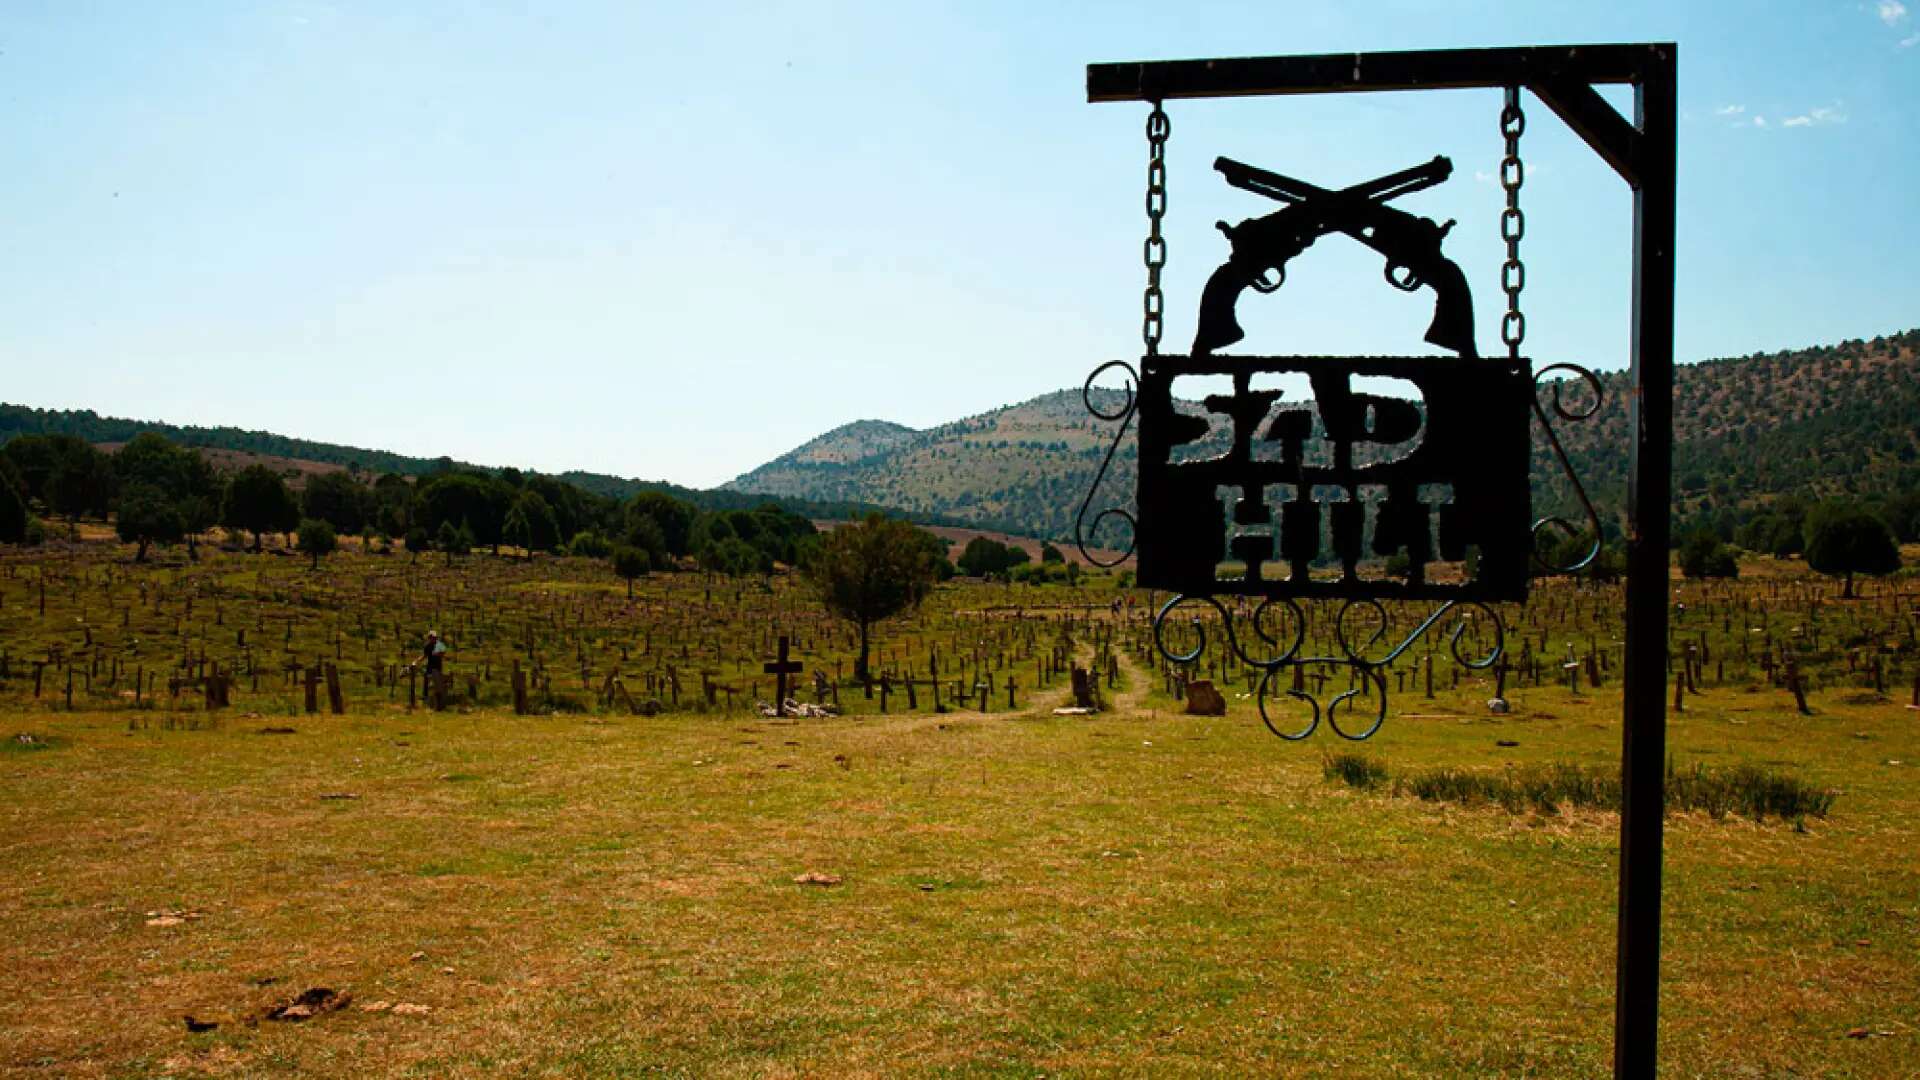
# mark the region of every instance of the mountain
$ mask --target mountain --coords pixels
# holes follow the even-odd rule
[[[1707,525],[1726,536],[1734,524],[1785,496],[1920,500],[1920,329],[1870,340],[1685,364],[1676,373],[1674,478],[1679,529]],[[1076,388],[922,430],[880,420],[861,420],[834,429],[714,490],[576,471],[558,477],[602,496],[622,498],[643,490],[663,491],[709,509],[745,509],[767,500],[819,520],[837,520],[878,508],[904,513],[922,524],[976,528],[1032,537],[1071,539],[1076,514],[1111,443],[1114,425],[1089,414]],[[431,459],[227,427],[207,428],[0,404],[0,442],[28,433],[66,433],[105,445],[151,430],[184,445],[228,452],[233,463],[258,459],[419,476],[463,465],[446,458]],[[1602,513],[1614,518],[1623,504],[1627,462],[1625,373],[1600,375],[1606,403],[1589,421],[1556,423],[1556,431]],[[1574,504],[1537,430],[1532,465],[1537,510],[1564,513]],[[1118,449],[1094,509],[1131,505],[1137,449],[1131,428]],[[1111,414],[1124,402],[1119,391],[1094,391],[1093,404]]]
[[[1884,498],[1920,490],[1920,330],[1893,336],[1683,365],[1676,372],[1674,473],[1677,511],[1683,523],[1736,520],[1783,496]],[[1079,390],[1065,390],[921,431],[868,420],[836,429],[723,485],[730,490],[810,499],[871,502],[919,517],[942,515],[980,527],[1042,537],[1071,538],[1074,518],[1112,438],[1113,425],[1087,414]],[[1627,375],[1620,371],[1600,376],[1605,403],[1590,420],[1556,423],[1556,432],[1603,514],[1614,518],[1623,504],[1627,464]],[[1538,430],[1533,436],[1536,504],[1543,511],[1564,512],[1574,504]],[[1130,428],[1094,506],[1130,505],[1137,448]],[[1123,400],[1118,392],[1096,392],[1095,405],[1110,412]],[[1568,386],[1569,405],[1584,400],[1585,389]]]
[[[722,486],[729,490],[824,500],[855,499],[890,507],[921,520],[942,515],[984,528],[1031,536],[1070,537],[1073,516],[1110,442],[1113,426],[1087,414],[1078,390],[1065,390],[922,431],[877,421],[864,421],[838,428]],[[1115,490],[1130,498],[1130,479],[1138,452],[1130,436],[1121,449],[1112,476],[1123,481]],[[1122,400],[1117,392],[1103,392],[1095,399],[1105,411]]]

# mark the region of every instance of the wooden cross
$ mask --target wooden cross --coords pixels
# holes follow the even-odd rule
[[[777,660],[763,664],[763,672],[776,675],[776,716],[785,716],[785,702],[788,696],[788,679],[790,675],[799,673],[802,669],[802,663],[789,659],[789,638],[783,635],[777,639]]]

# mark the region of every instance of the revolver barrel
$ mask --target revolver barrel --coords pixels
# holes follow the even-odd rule
[[[1290,204],[1315,199],[1362,199],[1383,202],[1442,183],[1450,177],[1452,169],[1450,159],[1437,154],[1432,160],[1335,192],[1289,176],[1243,163],[1223,156],[1216,159],[1214,166],[1232,186]]]

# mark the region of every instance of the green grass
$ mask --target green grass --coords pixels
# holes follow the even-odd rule
[[[1392,793],[1432,802],[1449,802],[1469,806],[1498,806],[1510,812],[1559,813],[1562,807],[1618,812],[1622,804],[1622,787],[1617,767],[1556,763],[1510,766],[1496,771],[1439,766],[1392,776],[1385,762],[1364,754],[1348,752],[1328,755],[1322,775],[1366,791],[1390,786]],[[1809,816],[1825,818],[1837,795],[1777,769],[1759,765],[1710,766],[1697,763],[1682,770],[1669,761],[1665,778],[1665,804],[1668,812],[1700,811],[1717,820],[1736,813],[1758,822],[1771,817],[1796,823]]]
[[[1374,778],[1380,758],[1416,773],[1449,766],[1496,774],[1570,760],[1595,770],[1616,751],[1609,705],[1520,692],[1512,718],[1392,719],[1359,765],[1268,737],[1241,701],[1224,721],[1121,707],[1094,719],[1025,715],[776,721],[520,718],[496,711],[309,719],[294,736],[262,737],[246,727],[129,730],[109,714],[41,714],[0,717],[0,737],[26,729],[69,738],[61,752],[9,755],[0,795],[0,1071],[36,1075],[909,1075],[1256,1074],[1597,1076],[1607,1069],[1615,832],[1606,814],[1519,817],[1408,798],[1357,797],[1327,772]],[[1920,997],[1920,875],[1909,856],[1920,813],[1910,770],[1920,746],[1905,715],[1864,706],[1812,737],[1801,720],[1731,702],[1727,712],[1676,717],[1671,735],[1680,760],[1746,761],[1846,792],[1808,831],[1693,814],[1669,822],[1664,1054],[1671,1075],[1906,1075],[1920,1066],[1911,1020]],[[432,1008],[421,1018],[344,1012],[299,1025],[245,1026],[240,1017],[315,984]],[[155,910],[202,912],[181,927],[144,926]],[[216,1033],[187,1035],[182,1013],[223,1021]],[[833,888],[793,884],[809,870],[841,876]],[[1859,1026],[1895,1036],[1846,1039]]]
[[[810,672],[847,663],[850,634],[809,610],[785,580],[768,593],[686,575],[644,582],[632,610],[579,563],[419,565],[346,556],[313,575],[298,561],[225,556],[147,572],[88,551],[37,565],[0,557],[0,646],[14,665],[0,701],[0,1076],[1041,1076],[1087,1075],[1596,1076],[1608,1071],[1618,821],[1601,796],[1620,755],[1618,666],[1600,688],[1511,680],[1509,715],[1488,714],[1489,681],[1441,666],[1431,700],[1412,671],[1391,672],[1388,722],[1363,748],[1321,732],[1300,746],[1265,734],[1241,671],[1207,670],[1230,702],[1225,719],[1186,716],[1143,650],[1146,597],[1116,615],[1110,585],[1080,591],[954,588],[881,634],[883,663],[920,665],[937,649],[944,674],[977,654],[998,685],[1017,675],[1021,708],[921,710],[884,716],[848,683],[840,719],[773,720],[698,704],[698,673],[750,685],[772,632],[790,633]],[[1882,1076],[1920,1074],[1919,728],[1900,702],[1867,697],[1842,642],[1900,612],[1885,599],[1822,608],[1812,718],[1753,672],[1763,640],[1787,641],[1812,600],[1799,581],[1687,586],[1678,639],[1712,645],[1704,689],[1670,718],[1671,790],[1700,808],[1667,821],[1662,1052],[1668,1076]],[[480,705],[430,714],[369,678],[374,664],[408,659],[408,631],[457,628],[459,676],[486,670]],[[233,658],[243,628],[266,674],[221,714],[184,699],[131,708],[124,665],[166,674],[184,654]],[[1550,586],[1513,618],[1508,648],[1558,660],[1568,644],[1613,649],[1612,597]],[[1039,685],[1036,663],[1060,642],[1083,664],[1107,640],[1124,665],[1105,714],[1054,718],[1066,678]],[[1519,786],[1515,812],[1390,794],[1403,777],[1541,777],[1549,815]],[[425,1017],[346,1011],[291,1026],[242,1019],[314,985],[430,1008]],[[304,716],[279,664],[341,650],[348,714]],[[577,697],[589,712],[513,716],[504,706],[507,673],[530,637],[559,697]],[[686,677],[678,711],[645,718],[599,703],[598,679],[617,667],[634,696],[668,662]],[[64,673],[33,700],[28,664],[57,648],[78,658],[89,634],[104,652],[99,675],[64,707]],[[1910,666],[1911,650],[1890,630],[1879,655]],[[33,599],[40,571],[53,576],[44,618]],[[222,1025],[206,1035],[184,1031],[187,1013]],[[809,871],[841,878],[828,888],[794,883]]]
[[[37,732],[21,731],[12,734],[0,741],[0,754],[30,754],[60,748],[69,745],[71,740],[63,736],[42,734]]]
[[[1367,790],[1379,788],[1388,780],[1388,772],[1385,762],[1366,754],[1350,752],[1329,753],[1324,760],[1323,775],[1330,779],[1338,779],[1352,787]]]

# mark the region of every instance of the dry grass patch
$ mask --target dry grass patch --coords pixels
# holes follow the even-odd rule
[[[794,1075],[971,1074],[1596,1075],[1607,1068],[1612,944],[1613,834],[1605,827],[1524,828],[1441,804],[1343,796],[1311,750],[1272,741],[1238,705],[1225,722],[1126,713],[1084,719],[973,720],[944,729],[922,717],[771,724],[750,740],[730,722],[661,717],[596,724],[488,713],[307,719],[293,736],[264,738],[245,728],[130,731],[113,715],[31,715],[0,720],[0,738],[28,730],[71,740],[57,751],[7,754],[0,810],[0,1070],[17,1075]],[[1920,1067],[1908,1021],[1920,999],[1910,778],[1861,761],[1920,750],[1898,722],[1849,716],[1877,739],[1815,749],[1782,716],[1745,723],[1676,722],[1676,748],[1850,779],[1839,809],[1809,834],[1677,818],[1669,832],[1667,1058],[1676,1075],[1737,1075],[1750,1070],[1896,1076]],[[1482,724],[1391,721],[1379,752],[1415,768],[1479,762],[1495,741]],[[1584,711],[1502,725],[1529,749],[1605,760],[1611,736]],[[295,1024],[244,1022],[314,986],[351,990],[356,1001],[421,1005],[417,1015],[344,1009]],[[198,912],[174,926],[146,926],[149,911]],[[834,886],[795,884],[808,871],[840,879]],[[1846,1039],[1856,1026],[1900,1034]],[[189,1033],[186,1015],[219,1027]]]

